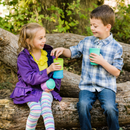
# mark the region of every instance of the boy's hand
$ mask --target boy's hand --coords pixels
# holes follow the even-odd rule
[[[56,48],[51,51],[51,56],[55,56],[53,55],[55,54],[56,59],[63,53],[64,49],[63,47],[59,47],[61,48]]]
[[[60,70],[61,69],[61,65],[57,65],[60,63],[52,63],[47,69],[47,74],[48,74],[53,71]]]
[[[102,64],[104,60],[102,55],[100,53],[100,56],[94,53],[91,53],[89,56],[90,62],[92,62],[96,63],[100,65]]]

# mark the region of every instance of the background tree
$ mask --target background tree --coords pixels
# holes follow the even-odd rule
[[[89,12],[98,5],[99,5],[103,4],[103,0],[56,0],[50,1],[52,0],[43,0],[45,1],[40,0],[36,1],[37,0],[15,0],[9,1],[5,0],[7,1],[2,2],[2,4],[6,4],[10,6],[10,15],[5,17],[4,19],[1,19],[1,23],[0,27],[1,27],[11,32],[18,33],[20,28],[25,24],[29,22],[37,22],[44,25],[47,30],[48,33],[61,32],[66,32],[89,35],[91,34],[90,32],[90,28],[88,27],[89,23]]]
[[[55,33],[56,32],[62,32],[66,31],[71,33],[81,34],[85,34],[87,33],[89,29],[87,28],[89,24],[89,12],[94,8],[99,5],[103,4],[104,0],[69,0],[54,0],[53,2],[50,0],[43,0],[45,1],[39,0],[40,4],[41,2],[43,6],[44,4],[44,9],[40,12],[43,13],[45,16],[46,14],[49,15],[53,20],[53,15],[55,20],[56,17],[57,19],[52,22],[48,22],[48,21],[44,19],[42,20],[43,24],[47,29],[50,32],[52,32],[53,29]],[[55,30],[55,25],[58,28],[56,29]],[[46,5],[46,9],[45,7]]]
[[[0,27],[13,33],[18,34],[20,29],[24,24],[32,22],[36,22],[42,25],[47,29],[47,33],[66,33],[66,32],[84,35],[87,36],[92,35],[92,33],[89,26],[89,14],[91,10],[100,5],[104,3],[104,0],[52,0],[43,0],[45,1],[39,0],[13,0],[11,1],[7,0],[3,0],[5,1],[0,3],[4,5],[9,5],[9,15],[4,18],[0,18]],[[125,5],[125,0],[116,0],[117,4],[117,6],[113,8],[115,10],[116,14],[116,21],[112,31],[113,34],[115,39],[121,42],[130,43],[130,25],[129,27],[130,19],[129,15],[130,13],[130,5]]]

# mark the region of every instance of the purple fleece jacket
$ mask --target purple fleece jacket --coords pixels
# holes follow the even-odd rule
[[[17,73],[18,77],[18,81],[14,90],[10,97],[12,98],[15,104],[21,104],[26,103],[31,101],[38,102],[41,97],[43,89],[42,91],[41,87],[41,83],[45,82],[50,78],[52,78],[53,72],[51,72],[48,76],[47,74],[47,70],[45,69],[41,71],[40,72],[38,66],[36,63],[33,59],[28,50],[26,49],[25,49],[18,55],[17,64],[17,68],[18,72]],[[54,98],[55,99],[61,101],[62,99],[58,92],[60,91],[61,81],[61,79],[55,79],[53,78],[56,84],[56,86],[54,90],[52,91],[51,92]],[[48,60],[48,66],[50,66],[53,62],[54,56],[50,56],[50,55],[52,48],[51,46],[45,44],[44,49],[45,51],[46,49]]]

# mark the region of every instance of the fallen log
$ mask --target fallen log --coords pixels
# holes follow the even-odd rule
[[[18,40],[18,36],[15,35],[5,30],[0,28],[0,60],[2,61],[13,68],[16,73],[16,67],[17,55],[18,43],[17,45]],[[47,34],[47,42],[45,42],[55,48],[58,47],[62,47],[69,48],[70,46],[77,45],[81,39],[82,41],[86,36],[79,35],[75,34],[67,33],[58,33],[54,34]],[[120,43],[123,47],[123,51],[124,65],[124,69],[130,71],[130,46],[129,44],[121,43]]]
[[[18,37],[15,35],[7,31],[0,28],[0,60],[2,61],[9,66],[16,72],[17,68],[16,70],[17,64],[16,64],[17,62],[17,57],[18,41]]]
[[[77,98],[78,96],[79,90],[80,90],[78,86],[80,81],[80,76],[76,74],[74,74],[65,70],[64,71],[63,73],[64,77],[61,81],[61,85],[60,94],[61,95],[64,97],[70,97]]]
[[[26,104],[24,105],[14,105],[11,99],[0,99],[0,129],[8,130],[9,129],[20,130],[24,130],[25,128],[26,121],[29,113],[29,110]],[[55,118],[55,124],[56,128],[78,128],[79,126],[78,114],[77,110],[77,106],[78,98],[63,98],[61,102],[55,101],[54,101],[52,106],[54,118]],[[130,99],[130,82],[125,82],[127,83],[120,83],[118,86],[118,91],[116,101],[118,103],[119,115],[119,122],[120,126],[122,125],[126,125],[130,124],[130,109],[129,105]],[[105,117],[103,114],[103,110],[101,109],[100,104],[97,100],[93,107],[91,111],[91,119],[92,127],[99,127],[106,126],[106,122]],[[41,129],[44,128],[43,123],[42,116],[39,120],[37,127],[37,128]]]
[[[64,71],[64,77],[62,80],[62,84],[60,94],[65,97],[77,97],[75,98],[62,98],[64,99],[60,102],[56,101],[53,102],[53,106],[52,106],[55,119],[56,127],[57,128],[62,128],[69,127],[67,128],[75,127],[79,127],[78,115],[76,107],[76,103],[78,102],[78,96],[79,90],[78,86],[80,78],[81,77],[77,75],[66,71]],[[25,129],[25,124],[29,111],[28,112],[28,107],[25,105],[14,105],[12,101],[7,98],[8,99],[1,99],[0,102],[0,129],[9,129],[20,130]],[[17,46],[18,37],[9,32],[6,31],[2,29],[0,29],[0,60],[11,67],[16,73],[16,66],[17,54],[18,44]],[[130,124],[130,109],[129,105],[130,99],[130,86],[130,82],[125,82],[127,83],[118,84],[117,102],[119,105],[119,121],[120,125],[125,125]],[[52,36],[50,43],[53,45],[54,43],[63,43],[63,45],[61,44],[61,46],[69,47],[70,43],[74,43],[76,45],[85,36],[82,36],[74,34],[48,34],[47,37]],[[94,106],[91,112],[92,116],[92,125],[93,127],[97,127],[106,125],[105,117],[98,101],[94,104]],[[130,59],[128,57],[130,54],[129,51],[130,50],[130,46],[126,44],[126,50],[124,55],[128,61],[127,60],[128,64]],[[41,117],[38,124],[38,128],[43,128],[43,122]],[[54,38],[57,41],[59,40],[60,42],[53,41]]]

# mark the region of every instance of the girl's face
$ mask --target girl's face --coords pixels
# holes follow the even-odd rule
[[[111,25],[106,25],[106,26],[102,23],[101,19],[97,19],[94,18],[90,19],[91,30],[94,36],[100,39],[104,39],[108,37],[110,34],[110,30],[109,26]]]
[[[33,40],[33,48],[32,46],[33,51],[38,51],[44,48],[44,47],[46,40],[46,36],[45,29],[43,28],[37,31]]]

